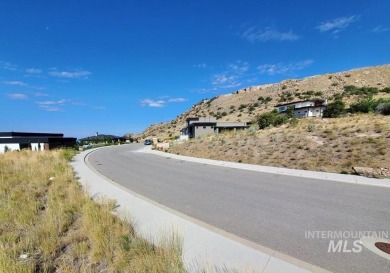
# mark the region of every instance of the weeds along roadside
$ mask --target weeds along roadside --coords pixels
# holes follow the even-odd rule
[[[41,152],[24,151],[18,152],[9,152],[0,156],[0,273],[51,272],[185,272],[181,257],[181,247],[174,239],[163,247],[151,244],[139,237],[131,224],[121,220],[112,214],[114,207],[112,200],[102,199],[94,201],[85,193],[76,179],[68,161],[75,153],[70,150],[56,150]]]

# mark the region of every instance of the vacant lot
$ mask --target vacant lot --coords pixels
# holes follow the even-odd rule
[[[289,124],[281,127],[262,130],[250,129],[244,131],[228,132],[196,139],[180,144],[173,145],[169,151],[173,153],[198,157],[279,167],[339,173],[353,173],[352,167],[390,168],[390,116],[386,116],[371,114],[364,114],[331,119],[300,119],[298,124]]]
[[[184,272],[181,257],[180,244],[169,239],[165,246],[155,246],[138,237],[132,225],[115,217],[112,213],[115,207],[115,202],[108,200],[93,201],[85,194],[76,180],[72,170],[68,163],[68,159],[73,155],[71,151],[65,150],[34,152],[29,151],[15,152],[10,152],[0,156],[0,273],[46,272]]]

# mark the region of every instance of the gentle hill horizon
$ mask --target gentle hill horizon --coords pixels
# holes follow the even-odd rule
[[[180,130],[184,127],[186,118],[192,116],[200,117],[211,116],[215,117],[220,121],[251,121],[259,114],[266,111],[271,111],[276,104],[285,103],[300,100],[319,98],[333,100],[335,95],[343,92],[345,86],[352,86],[382,89],[390,86],[390,63],[378,66],[366,67],[333,73],[329,73],[307,77],[300,79],[288,79],[275,83],[252,86],[234,91],[235,92],[219,95],[212,98],[204,99],[194,105],[188,110],[169,122],[154,124],[150,126],[141,133],[136,135],[139,138],[156,137],[160,139],[172,139],[180,135]]]

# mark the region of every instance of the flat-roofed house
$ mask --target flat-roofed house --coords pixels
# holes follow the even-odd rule
[[[294,117],[318,117],[323,115],[323,111],[325,108],[327,104],[327,100],[306,100],[304,101],[300,101],[283,104],[276,105],[275,107],[278,111],[280,113],[284,113],[287,111],[288,107],[292,107],[293,111]]]
[[[188,138],[195,138],[204,135],[218,133],[225,130],[244,129],[249,127],[249,122],[218,122],[215,117],[188,117],[186,120],[186,127],[181,130],[182,136],[188,136]],[[180,138],[184,139],[183,137]]]
[[[36,150],[39,151],[52,149],[66,147],[73,147],[76,143],[76,138],[66,137],[60,133],[39,133],[17,132],[0,132],[0,153],[3,153],[8,150],[15,150],[30,149],[34,151]]]

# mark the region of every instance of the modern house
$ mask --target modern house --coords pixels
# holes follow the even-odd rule
[[[181,139],[190,138],[194,138],[198,137],[202,135],[217,133],[225,130],[244,129],[249,127],[249,124],[246,122],[218,122],[216,118],[212,117],[190,117],[186,119],[186,127],[181,130]]]
[[[317,117],[322,116],[324,110],[327,104],[327,100],[307,100],[305,101],[300,101],[283,104],[276,105],[275,107],[278,111],[280,113],[285,113],[289,107],[293,107],[293,113],[294,117]]]
[[[3,153],[8,150],[20,150],[24,149],[39,150],[39,151],[52,149],[66,147],[73,147],[76,143],[76,138],[64,137],[63,134],[57,133],[37,133],[15,132],[0,132],[0,153]]]

